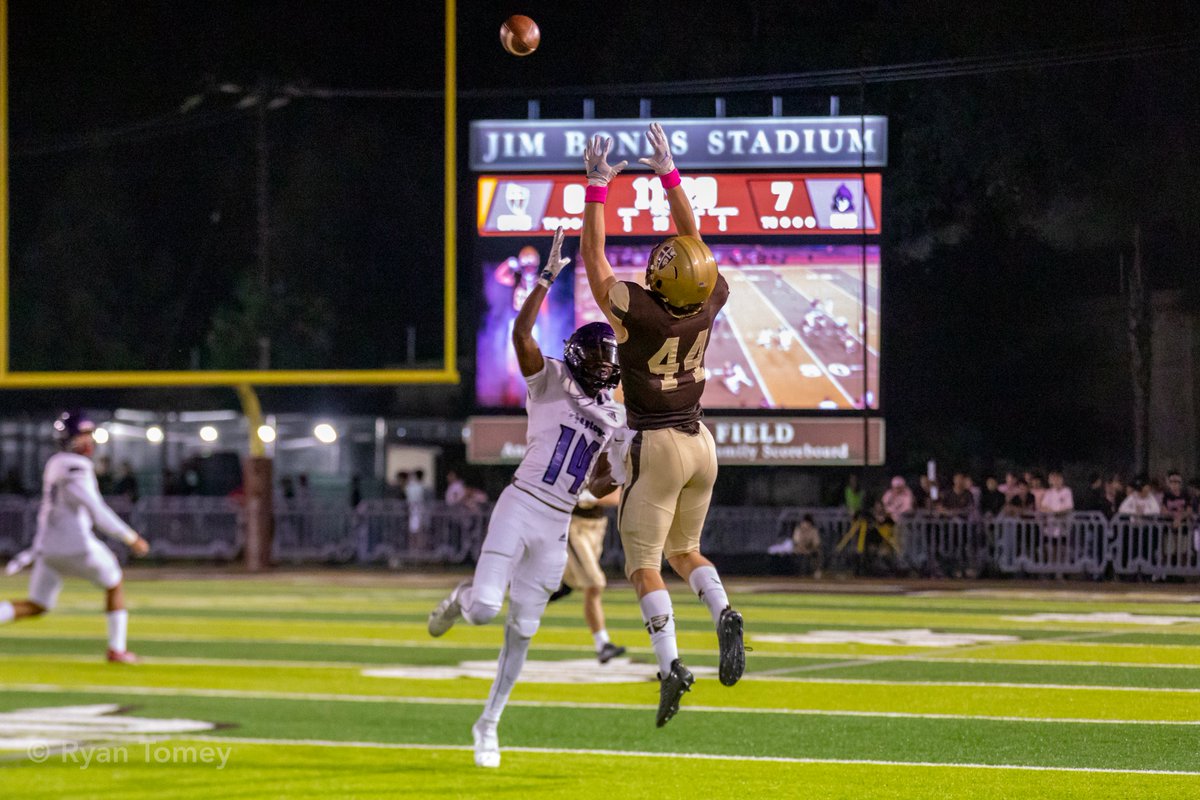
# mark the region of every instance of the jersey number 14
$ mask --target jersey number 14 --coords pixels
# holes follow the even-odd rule
[[[680,336],[666,338],[662,347],[649,359],[648,368],[651,373],[661,376],[658,387],[665,392],[676,390],[679,386],[679,377],[689,371],[693,377],[692,383],[700,383],[706,379],[703,361],[707,343],[708,330],[701,330],[682,362],[682,370],[678,358]]]
[[[600,447],[600,442],[588,442],[587,437],[581,434],[568,461],[567,454],[577,433],[574,429],[565,425],[560,425],[560,434],[548,466],[542,480],[545,484],[553,485],[557,482],[565,463],[567,472],[574,480],[569,490],[571,494],[577,493],[586,477],[593,460]]]

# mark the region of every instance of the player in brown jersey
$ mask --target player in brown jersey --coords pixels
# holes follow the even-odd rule
[[[679,660],[671,601],[660,571],[664,554],[674,571],[686,580],[712,614],[720,647],[719,680],[730,687],[740,679],[745,665],[742,616],[732,608],[714,565],[699,553],[700,537],[717,472],[714,441],[702,421],[700,400],[705,384],[704,356],[713,322],[728,298],[729,288],[709,248],[701,241],[690,201],[683,190],[664,130],[655,122],[647,134],[653,155],[640,159],[660,177],[678,234],[661,242],[649,255],[645,285],[617,280],[605,253],[604,203],[609,181],[627,165],[606,163],[612,140],[596,135],[587,146],[584,156],[588,182],[580,251],[594,297],[615,330],[631,438],[624,460],[624,492],[617,521],[626,557],[626,573],[639,596],[642,613],[659,663],[660,699],[656,725],[661,727],[678,711],[680,699],[693,683],[693,676]]]

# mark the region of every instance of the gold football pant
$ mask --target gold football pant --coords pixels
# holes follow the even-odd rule
[[[625,571],[627,577],[639,569],[660,570],[663,556],[671,557],[699,550],[701,534],[717,473],[715,443],[706,426],[700,424],[698,433],[690,434],[675,428],[637,431],[625,461],[627,481],[622,495],[619,516],[619,530],[625,554]]]

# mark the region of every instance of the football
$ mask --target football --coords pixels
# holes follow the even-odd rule
[[[500,41],[505,50],[512,55],[521,57],[526,56],[534,52],[540,44],[540,31],[537,23],[527,16],[519,15],[512,15],[502,23],[500,30]]]

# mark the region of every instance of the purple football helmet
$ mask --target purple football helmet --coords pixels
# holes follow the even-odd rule
[[[620,372],[615,334],[611,326],[603,322],[594,322],[585,325],[576,330],[564,344],[564,360],[572,376],[588,396],[596,398],[604,391],[614,389],[620,381]]]
[[[96,424],[81,409],[73,409],[63,412],[54,423],[55,437],[62,445],[70,442],[74,437],[82,434],[95,432]]]

